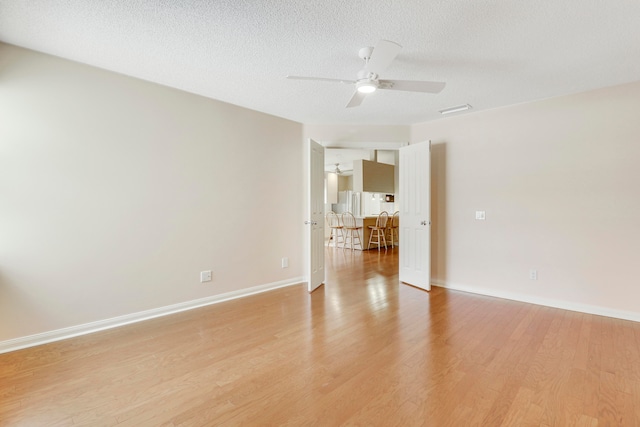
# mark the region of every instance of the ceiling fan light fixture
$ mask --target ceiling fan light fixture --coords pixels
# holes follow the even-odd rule
[[[375,47],[364,47],[359,52],[359,57],[365,61],[364,67],[357,74],[357,78],[352,80],[318,77],[292,76],[288,74],[287,79],[300,80],[311,80],[327,82],[336,82],[355,86],[355,90],[345,108],[359,107],[367,96],[378,89],[383,90],[429,93],[436,94],[441,92],[445,88],[446,82],[400,80],[379,80],[379,75],[386,70],[400,52],[402,46],[394,42],[382,39]]]
[[[357,91],[364,94],[367,94],[375,92],[378,86],[376,81],[367,80],[365,81],[357,82],[356,87]]]
[[[443,115],[449,114],[453,113],[467,110],[471,108],[471,105],[467,104],[463,104],[465,105],[461,105],[444,109],[438,111]]]

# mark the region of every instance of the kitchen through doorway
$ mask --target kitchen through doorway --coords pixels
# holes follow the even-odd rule
[[[356,244],[354,250],[367,250],[369,236],[368,225],[373,225],[378,215],[383,211],[388,213],[390,223],[394,212],[399,211],[399,201],[397,197],[399,182],[399,148],[409,144],[405,142],[377,143],[348,143],[342,142],[338,144],[325,144],[325,215],[331,211],[336,213],[339,219],[344,212],[352,213],[361,229],[360,233],[362,248]],[[325,246],[333,249],[335,242],[329,240],[331,235],[330,229],[325,222]],[[393,249],[390,243],[388,250]]]

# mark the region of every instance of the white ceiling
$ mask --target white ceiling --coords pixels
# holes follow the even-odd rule
[[[304,123],[411,124],[440,118],[439,109],[467,103],[476,111],[640,80],[640,1],[636,0],[394,0],[288,0],[0,0],[0,40],[9,43],[122,73]],[[446,81],[448,86],[438,95],[380,90],[366,99],[360,108],[344,109],[353,89],[343,84],[286,80],[287,74],[354,79],[364,63],[357,56],[359,48],[374,44],[384,38],[401,44],[403,49],[381,78]]]
[[[325,172],[334,172],[337,164],[342,174],[347,176],[352,175],[353,169],[353,162],[358,159],[371,160],[375,157],[378,162],[390,164],[395,164],[396,160],[394,156],[394,152],[397,148],[389,150],[387,149],[382,150],[378,149],[360,148],[337,148],[325,148]]]
[[[353,161],[357,159],[363,159],[370,160],[370,151],[366,149],[337,149],[325,148],[325,171],[330,172],[335,171],[336,164],[338,164],[341,171],[346,175],[350,175],[353,169]]]

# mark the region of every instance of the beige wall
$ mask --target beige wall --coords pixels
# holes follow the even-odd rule
[[[640,320],[640,290],[637,269],[640,254],[640,82],[590,92],[472,114],[468,114],[413,126],[412,141],[432,140],[432,249],[432,278],[439,283],[472,291],[619,315]],[[475,210],[486,210],[486,221],[475,221]],[[538,281],[529,280],[529,269],[538,269]]]
[[[349,176],[341,175],[340,175],[338,179],[338,191],[342,191],[353,190],[353,175],[347,175]]]
[[[38,53],[0,44],[0,341],[48,331],[299,277],[303,274],[301,258],[303,206],[302,125],[293,122]],[[213,269],[213,283],[200,284],[199,271]],[[289,257],[289,269],[280,268],[283,256]]]
[[[640,290],[633,270],[640,253],[640,200],[637,187],[640,180],[640,83],[409,126],[304,125],[60,59],[0,44],[0,341],[301,277],[306,192],[303,138],[373,142],[433,140],[432,276],[437,283],[483,293],[616,314],[640,319]],[[213,283],[199,284],[199,271],[213,269]],[[474,221],[474,210],[487,210],[487,221]],[[538,281],[527,279],[530,268],[538,269]],[[280,259],[289,256],[290,268],[281,270]]]

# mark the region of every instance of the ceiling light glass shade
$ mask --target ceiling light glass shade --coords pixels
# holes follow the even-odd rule
[[[363,82],[361,82],[357,83],[357,90],[358,92],[367,94],[372,93],[377,89],[377,85],[373,82],[367,81]]]

